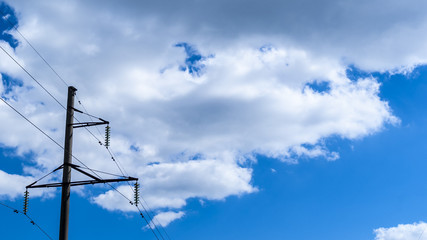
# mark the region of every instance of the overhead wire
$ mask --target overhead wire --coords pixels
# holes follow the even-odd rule
[[[65,148],[55,140],[44,131],[35,124],[10,104],[2,97],[0,97],[0,101],[1,100],[8,106],[12,109],[23,118],[33,126],[37,129],[48,138],[58,146],[63,149]]]
[[[426,229],[426,227],[425,227],[419,236],[418,240],[420,240],[424,233]]]
[[[1,205],[10,209],[13,210],[14,213],[18,213],[23,215],[27,217],[30,221],[30,223],[37,227],[45,236],[52,240],[54,239],[38,224],[27,214],[25,214],[21,211],[14,208],[6,204],[0,202],[0,206]]]
[[[35,52],[43,61],[53,72],[62,82],[65,86],[69,87],[69,85],[60,75],[49,63],[40,53],[31,43],[8,18],[2,18],[9,23],[9,24],[25,41]],[[0,45],[0,47],[18,66],[24,71],[47,93],[66,111],[66,107],[62,104],[33,76],[14,58]],[[86,109],[81,103],[81,102],[77,96],[78,103],[81,104],[85,111],[80,113],[96,118],[95,116],[88,114]],[[92,135],[96,138],[96,136],[86,127],[84,128]],[[2,15],[6,15],[1,7],[0,12]],[[78,122],[80,122],[75,116],[74,119]]]
[[[68,87],[68,84],[40,53],[30,42],[7,17],[2,19],[6,20],[15,30],[26,42],[63,83]],[[0,48],[33,80],[51,97],[64,109],[66,110],[66,107],[62,104],[26,69],[10,54],[0,45]],[[12,106],[8,102],[1,98],[1,100],[31,124],[57,145],[65,151],[64,147],[61,145],[41,129]],[[123,167],[124,166],[120,167],[120,163],[116,159],[113,153],[110,149],[106,147],[106,148],[117,167],[122,174],[125,175],[124,172],[128,175],[126,171]],[[86,109],[77,96],[78,103],[82,106],[85,111],[79,111],[83,114],[87,115],[90,119],[94,118],[101,119],[88,113]],[[157,231],[162,235],[155,224],[154,219],[145,208],[141,202],[142,207]],[[96,174],[96,170],[91,169],[85,164],[73,155],[71,156],[80,163],[99,177],[101,177]],[[105,145],[86,127],[84,127],[98,142],[101,145]],[[118,192],[123,196],[125,196],[110,184],[106,183],[111,187]],[[169,239],[170,238],[165,229],[162,227],[163,231],[165,232]],[[149,208],[145,200],[141,196],[141,198],[147,206]],[[0,9],[0,12],[4,15],[3,9]],[[98,128],[96,127],[99,134],[102,135]],[[73,116],[76,121],[80,122],[77,118]],[[146,220],[150,228],[151,228],[150,223]],[[137,207],[142,216],[141,210]],[[51,171],[47,176],[52,173]],[[131,187],[129,183],[127,184]]]
[[[0,49],[10,57],[24,72],[40,86],[45,92],[57,102],[60,106],[66,110],[66,107],[62,104],[61,104],[59,100],[52,95],[35,77],[15,59],[13,56],[0,45]]]
[[[65,151],[67,151],[66,149],[51,137],[39,127],[26,117],[10,104],[5,100],[1,97],[0,98],[3,102],[17,113],[28,122],[42,133],[52,141],[58,146]],[[83,162],[75,156],[72,154],[70,155],[87,169],[89,170],[100,179],[102,180],[104,179],[95,172],[97,171],[91,168],[90,168]],[[122,193],[116,188],[112,185],[110,183],[106,182],[106,184],[110,186],[113,190],[120,194],[120,195],[126,199],[131,203],[133,202],[126,196]],[[158,240],[160,240],[159,239],[152,228],[151,225],[148,225],[151,230]],[[53,172],[53,171],[42,177],[42,178],[46,177]],[[139,211],[140,214],[142,214],[141,210],[137,207]],[[149,222],[145,219],[147,223]]]
[[[157,221],[159,225],[162,229],[166,235],[169,240],[171,240],[171,239],[168,233],[167,232],[160,223],[160,222]],[[148,204],[142,196],[139,196],[143,201],[147,207],[149,210],[150,208]],[[155,218],[149,215],[150,220],[151,218],[150,222],[151,220],[153,223]],[[146,211],[144,206],[141,202],[141,205],[147,213],[148,214],[150,213],[147,210]]]
[[[9,24],[25,41],[47,65],[55,74],[67,87],[68,85],[66,82],[54,69],[47,61],[36,49],[19,30],[16,26],[16,25],[11,22],[8,18],[3,17],[3,19],[9,23]],[[1,7],[0,12],[2,15],[2,16],[6,15],[2,8]]]
[[[58,99],[53,96],[53,94],[48,91],[35,77],[21,64],[7,51],[0,45],[0,49],[8,55],[24,72],[42,88],[48,95],[52,98],[65,110],[66,110],[66,108]],[[26,40],[37,53],[48,65],[54,72],[63,82],[67,87],[68,85],[59,74],[55,71],[51,65],[47,63],[47,62],[35,48],[30,44],[28,40]],[[95,117],[85,112],[80,112],[88,116]],[[85,128],[88,132],[94,136],[94,135],[90,130],[85,127]],[[78,122],[80,122],[75,116],[74,119]],[[21,33],[20,34],[23,36]]]
[[[145,200],[142,196],[139,196],[139,198],[143,200],[143,201],[147,207],[147,208],[141,203],[141,205],[144,211],[146,216],[148,216],[150,223],[146,223],[149,224],[153,224],[154,228],[158,231],[159,235],[163,238],[163,236],[160,231],[155,222],[156,219],[155,218],[151,216],[150,211],[146,210],[149,209],[151,209],[150,208]],[[122,168],[119,165],[117,160],[116,162],[116,157],[113,151],[110,149],[111,147],[110,148],[106,148],[114,162],[117,166],[122,175],[129,175],[123,167]],[[169,239],[170,239],[169,235],[167,232],[159,222],[158,223],[158,224],[162,229],[165,233],[168,238]],[[132,190],[133,188],[128,181],[127,183]],[[139,207],[138,210],[140,211]],[[101,145],[103,145],[102,142]]]
[[[151,216],[150,211],[147,210],[148,207],[149,210],[150,208],[145,200],[142,196],[141,196],[138,197],[143,200],[147,207],[147,209],[142,203],[141,201],[141,205],[145,213],[145,216],[148,216],[150,222],[147,221],[148,226],[149,225],[153,224],[154,227],[162,238],[163,240],[163,236],[161,233],[154,220],[155,220],[155,218]],[[121,173],[123,175],[129,175],[126,170],[122,167],[119,166],[119,161],[116,161],[116,157],[113,151],[110,149],[111,147],[110,148],[106,148],[110,155],[113,161],[114,162]],[[165,233],[168,238],[169,239],[170,239],[169,235],[163,227],[162,227],[160,223],[159,225]],[[127,182],[127,183],[132,190],[134,190],[133,189],[129,182]],[[137,207],[139,211],[141,211],[138,207],[136,203],[136,207]],[[105,145],[103,144],[101,143],[101,145]]]
[[[42,180],[48,176],[61,168],[62,166],[56,168],[55,169],[48,173],[43,176],[37,180],[32,184],[34,184]]]
[[[53,96],[32,74],[24,67],[10,54],[0,45],[0,49],[2,49],[19,67],[29,76],[51,97],[65,110],[67,109],[64,105],[60,103],[58,99]],[[45,135],[57,145],[63,149],[65,148],[48,135],[42,130],[27,118],[8,103],[2,98],[1,100],[4,102],[16,112],[20,115]],[[29,42],[23,35],[19,32],[22,37],[26,40],[37,53],[48,65],[63,82],[67,87],[68,85],[65,81],[53,68]],[[82,164],[89,169],[87,166],[78,159],[73,156],[74,158]],[[95,117],[94,116],[84,112],[81,112],[91,117]],[[94,137],[94,134],[90,132],[90,130],[85,127],[85,129],[91,133]],[[80,122],[76,117],[73,118]],[[15,30],[17,30],[16,26],[15,28],[14,26]],[[8,22],[11,24],[9,20]]]
[[[110,147],[106,147],[93,133],[89,131],[92,135],[99,143],[102,147],[103,145],[110,155],[111,158],[123,176],[124,175],[130,176],[129,175],[123,166],[121,168],[120,165],[121,165],[119,161],[116,161],[116,157],[114,153],[111,149],[111,145]],[[150,209],[147,202],[146,203],[145,199],[141,196],[138,197],[143,200],[143,201],[147,207],[147,208],[141,203],[141,205],[145,213],[145,216],[148,216],[150,223],[147,222],[147,224],[152,224],[161,236],[163,239],[163,236],[158,228],[156,223],[155,222],[155,218],[151,216],[150,211],[146,208]],[[169,240],[170,239],[171,239],[168,233],[167,232],[159,222],[157,222],[162,229],[165,233]],[[98,130],[98,132],[102,137],[102,135],[97,126],[94,127]],[[92,121],[93,121],[91,117],[95,117],[93,115],[87,114]],[[85,110],[87,113],[87,111],[83,104],[79,101],[79,102]],[[127,182],[127,183],[131,189],[133,189],[129,182]],[[138,210],[140,211],[139,207]]]

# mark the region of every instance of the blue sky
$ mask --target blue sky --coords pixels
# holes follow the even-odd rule
[[[66,85],[74,85],[78,90],[76,107],[110,121],[112,129],[111,151],[127,173],[140,179],[144,205],[162,228],[159,239],[371,239],[376,240],[427,239],[425,216],[427,195],[424,170],[427,166],[424,137],[426,133],[427,47],[424,40],[427,34],[427,18],[424,13],[426,3],[419,1],[403,4],[398,1],[341,2],[287,1],[247,1],[243,7],[241,1],[157,2],[70,1],[42,2],[29,6],[24,0],[2,2],[1,46],[64,105],[66,98]],[[25,186],[61,165],[63,152],[59,148],[1,101],[0,108],[0,202],[21,211]],[[74,188],[71,196],[70,239],[107,239],[128,238],[157,239],[128,201],[105,185]],[[1,97],[27,117],[59,143],[63,143],[65,111],[2,51],[0,55]],[[31,190],[29,214],[54,240],[58,237],[60,198],[60,190]],[[75,130],[74,154],[92,168],[116,174],[120,173],[107,151],[86,131]],[[2,239],[49,239],[28,218],[0,205],[0,235]],[[64,80],[65,85],[16,30],[23,34]],[[124,184],[114,184],[125,196],[132,197],[130,189]],[[60,181],[61,174],[57,173],[44,180],[48,182]],[[93,132],[100,139],[104,130],[92,128]],[[88,116],[78,115],[85,122]]]

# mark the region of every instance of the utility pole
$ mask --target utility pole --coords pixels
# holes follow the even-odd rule
[[[68,86],[68,90],[67,109],[65,133],[64,156],[63,174],[62,183],[61,210],[60,215],[60,223],[59,240],[68,240],[68,228],[69,218],[70,196],[71,168],[70,164],[72,163],[72,152],[73,136],[74,104],[75,92],[78,90],[72,86]]]
[[[60,222],[59,240],[68,240],[69,211],[70,201],[70,190],[71,186],[90,185],[101,183],[132,181],[138,181],[138,178],[122,176],[122,178],[112,179],[103,179],[92,170],[93,174],[87,172],[81,169],[79,165],[72,164],[72,160],[73,156],[72,152],[73,136],[73,129],[107,124],[106,137],[106,148],[109,144],[109,122],[104,120],[101,118],[96,118],[101,122],[82,122],[74,123],[74,112],[84,113],[74,107],[74,100],[77,89],[72,86],[68,86],[68,93],[65,135],[64,156],[64,160],[62,165],[52,171],[52,173],[61,169],[63,169],[62,183],[35,184],[39,181],[36,181],[26,187],[25,197],[24,214],[27,212],[28,196],[28,188],[39,188],[62,187]],[[71,181],[71,170],[73,169],[83,174],[92,179],[92,180]],[[139,184],[135,183],[135,193],[137,197]],[[136,197],[135,204],[138,201]]]

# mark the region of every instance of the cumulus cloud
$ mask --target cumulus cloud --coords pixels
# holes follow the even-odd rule
[[[193,160],[188,162],[156,164],[138,167],[136,172],[141,179],[141,195],[150,207],[157,209],[166,208],[172,208],[179,209],[186,205],[186,199],[197,197],[210,200],[220,200],[231,195],[240,195],[254,192],[258,190],[251,185],[251,169],[240,167],[232,163],[225,163],[220,160],[205,160],[199,161]],[[93,198],[94,202],[110,210],[116,210],[135,211],[135,208],[125,204],[126,200],[116,192],[112,190]],[[120,186],[119,191],[125,193],[129,199],[132,199],[132,189],[127,186]]]
[[[35,178],[31,176],[23,176],[16,174],[9,174],[1,170],[0,171],[0,198],[6,198],[10,200],[13,200],[24,195],[25,187],[26,186],[35,181]],[[37,189],[31,192],[31,196],[36,197],[42,197],[40,196],[49,197],[53,197],[53,190],[47,190],[49,191]]]
[[[376,234],[375,240],[426,240],[427,238],[427,234],[425,234],[425,230],[427,229],[427,223],[421,222],[417,223],[409,224],[400,224],[396,227],[384,228],[379,228],[374,230],[375,236]]]
[[[246,1],[238,0],[229,2],[224,0],[212,1],[205,0],[199,1],[186,0],[174,3],[166,0],[138,2],[127,0],[119,3],[111,2],[100,4],[100,1],[91,1],[91,8],[96,7],[108,12],[112,7],[117,15],[129,18],[143,18],[149,27],[165,29],[167,31],[157,30],[163,36],[183,36],[191,41],[197,41],[208,47],[222,47],[236,41],[241,43],[265,41],[273,42],[277,41],[291,45],[300,47],[316,54],[333,57],[369,70],[379,70],[383,71],[425,63],[427,54],[427,50],[425,41],[427,24],[427,19],[422,9],[427,8],[425,1],[415,0],[403,2],[396,0],[377,0],[361,2],[354,0],[343,2],[332,0],[317,2],[306,0],[292,0],[286,1],[268,0],[260,2],[255,0]]]
[[[159,224],[163,227],[167,226],[171,222],[178,219],[182,218],[185,214],[185,213],[181,211],[177,212],[170,211],[168,212],[163,212],[156,215],[150,223],[151,224],[154,226],[153,222],[154,223],[157,225]]]
[[[26,177],[14,174],[9,174],[5,172],[0,170],[0,193],[1,191],[3,197],[5,196],[12,199],[16,198],[17,196],[21,196],[23,195],[23,191],[22,191],[28,183],[28,182],[35,181],[30,177]]]
[[[112,128],[112,148],[129,174],[142,180],[142,193],[150,206],[166,213],[169,209],[180,210],[190,198],[218,200],[255,192],[257,188],[252,182],[252,171],[247,163],[256,161],[253,157],[259,154],[294,163],[301,157],[322,157],[328,160],[337,160],[340,154],[326,148],[324,142],[330,135],[353,140],[379,132],[388,124],[399,124],[386,100],[379,97],[380,83],[370,76],[352,80],[345,75],[350,63],[365,70],[388,71],[407,69],[427,61],[427,49],[423,40],[427,19],[420,6],[407,19],[410,4],[401,5],[399,1],[371,1],[364,3],[349,0],[345,4],[332,1],[304,4],[299,1],[247,1],[242,9],[240,1],[199,1],[188,4],[184,2],[92,1],[65,1],[30,4],[26,1],[14,0],[11,4],[19,14],[19,29],[70,84],[78,88],[78,97],[89,112],[110,121]],[[56,140],[62,144],[65,116],[63,109],[54,102],[6,56],[0,54],[0,72],[22,81],[22,86],[16,86],[8,94],[15,97],[8,100]],[[0,142],[7,146],[16,147],[18,153],[33,152],[35,165],[24,170],[31,175],[52,169],[61,163],[61,150],[52,144],[6,106],[0,104],[1,126]],[[62,102],[66,101],[66,88],[15,31],[11,33],[21,43],[15,50],[4,42],[0,43]],[[99,152],[98,143],[83,130],[75,132],[74,153],[92,168],[113,172],[117,171],[114,164],[105,164],[110,157],[106,152]],[[92,198],[94,202],[110,210],[131,211],[131,206],[111,190]],[[321,92],[313,86],[324,82],[328,88]],[[124,194],[132,195],[128,186],[120,186]],[[0,195],[15,194],[3,188]],[[28,138],[28,131],[32,131],[32,137]]]

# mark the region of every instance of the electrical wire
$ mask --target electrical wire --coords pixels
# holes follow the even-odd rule
[[[52,141],[62,149],[66,151],[64,147],[62,146],[35,124],[21,113],[1,97],[0,98],[3,102],[17,113],[22,117],[28,122],[41,132]],[[97,171],[90,168],[79,159],[73,155],[71,156],[86,168],[86,169],[90,170],[93,173],[100,179],[102,180],[102,178],[95,172]],[[119,190],[109,183],[105,183],[108,185],[115,191],[121,195],[123,197],[129,201],[129,203],[133,203],[132,202],[129,198],[119,191]],[[150,225],[149,226],[153,233],[156,237],[159,240],[158,236],[157,235]],[[43,177],[42,178],[46,177],[53,172],[47,174]],[[138,207],[137,207],[140,213],[141,215],[142,213]],[[146,219],[147,223],[149,222]]]
[[[145,213],[145,216],[148,216],[150,223],[149,224],[147,220],[147,224],[149,225],[153,224],[155,229],[156,229],[160,236],[164,239],[163,236],[157,226],[157,225],[154,220],[155,220],[147,210],[148,207],[149,210],[149,207],[146,201],[140,195],[140,199],[142,199],[146,205],[147,207],[147,208],[145,208],[141,201],[141,205]],[[110,155],[113,161],[114,162],[121,173],[123,175],[129,175],[123,167],[122,168],[119,166],[119,162],[117,160],[116,162],[116,157],[113,152],[113,151],[108,148],[106,148]],[[169,239],[170,239],[169,235],[163,227],[162,227],[160,223],[159,225],[165,233],[168,238]],[[127,183],[132,190],[134,190],[133,189],[129,182],[127,182]],[[141,210],[138,208],[137,204],[136,206],[140,212],[141,214]],[[103,145],[102,142],[101,145]]]
[[[17,113],[28,122],[43,134],[58,146],[65,151],[67,151],[66,149],[55,140],[51,137],[45,132],[30,120],[21,113],[4,99],[1,96],[0,98],[3,102]],[[81,164],[87,169],[91,171],[99,178],[102,179],[94,170],[90,168],[84,163],[82,161],[72,154],[71,154],[73,158],[79,162]],[[109,183],[107,183],[108,185],[118,192],[124,197],[125,197],[125,195],[121,193]],[[33,78],[43,89],[45,89],[38,81]],[[24,67],[23,69],[29,74],[25,69]],[[152,230],[154,234],[154,230],[152,228]],[[53,99],[57,99],[53,97],[52,95]],[[129,200],[127,197],[125,198]],[[156,238],[158,238],[157,236],[156,234]],[[46,91],[50,94],[47,90]],[[93,133],[92,134],[94,137]],[[118,165],[117,166],[120,168]]]
[[[119,166],[121,165],[119,161],[116,161],[116,157],[113,151],[110,148],[112,147],[106,147],[92,132],[87,129],[92,136],[98,141],[101,146],[104,146],[110,155],[111,158],[121,173],[122,175],[126,175],[129,176],[129,175],[122,165],[122,167]],[[152,223],[154,227],[161,237],[164,239],[162,234],[154,220],[155,220],[155,218],[151,216],[151,215],[147,209],[151,209],[150,208],[145,200],[141,195],[140,197],[146,205],[147,207],[148,208],[145,208],[141,201],[141,205],[145,213],[145,216],[148,216],[150,223],[146,222],[151,226]],[[168,233],[167,232],[159,222],[157,222],[160,227],[165,233],[169,240],[171,239]],[[89,120],[93,121],[91,117],[98,118],[90,114],[86,114],[91,119]],[[84,109],[87,112],[86,108],[84,106],[81,102],[82,101],[78,101],[79,103]],[[99,134],[102,135],[97,126],[95,126],[98,131]],[[127,182],[127,183],[132,190],[134,190],[133,189],[129,182]],[[139,208],[137,210],[141,211]],[[124,196],[123,193],[122,196]],[[129,199],[128,200],[131,202]]]
[[[65,151],[67,151],[66,149],[55,140],[51,137],[44,131],[35,124],[21,113],[4,99],[1,97],[0,96],[0,100],[4,101],[3,102],[17,113],[28,122],[43,134],[49,139],[62,149]],[[81,164],[87,169],[91,171],[99,177],[98,173],[97,175],[95,171],[96,170],[94,170],[90,168],[79,159],[75,156],[71,154],[73,158],[79,162]],[[101,177],[100,179],[102,179]]]
[[[142,217],[144,219],[154,235],[155,235],[156,239],[159,240],[159,238],[152,227],[151,226],[148,221],[144,216],[142,212],[138,206],[133,204],[131,199],[130,199],[125,195],[122,193],[116,188],[109,183],[107,183],[112,189],[118,193],[123,197],[129,201],[129,205],[130,204],[135,206]],[[160,237],[163,239],[165,239],[162,236]]]
[[[89,129],[85,128],[98,142],[102,147],[103,145],[110,155],[111,158],[123,176],[125,175],[129,176],[129,175],[122,165],[122,167],[121,167],[119,161],[116,161],[116,157],[112,150],[111,150],[102,143]],[[147,210],[141,202],[141,205],[144,211],[146,216],[148,216],[150,222],[149,224],[147,220],[147,223],[150,227],[151,228],[151,224],[153,224],[155,229],[156,229],[160,236],[164,239],[162,234],[158,228],[156,223],[154,222],[155,218],[151,216],[151,214]],[[90,120],[93,121],[92,117],[100,119],[99,118],[90,114],[87,113],[87,110],[81,102],[82,101],[78,100],[78,103],[82,106],[85,111],[85,115],[89,116]],[[160,226],[165,233],[168,238],[169,239],[170,239],[169,235],[159,222],[159,226]],[[141,196],[139,197],[143,200],[149,210],[149,207],[146,201]],[[102,136],[101,132],[97,126],[95,126],[95,127],[100,135]],[[127,183],[132,190],[134,190],[133,189],[129,182],[127,182]],[[131,200],[126,197],[126,198],[131,204]],[[140,209],[138,207],[138,211],[142,214]],[[123,197],[125,196],[119,192]],[[117,189],[114,190],[118,191]]]
[[[118,177],[128,177],[124,175],[119,175],[106,172],[98,170],[92,169],[94,172],[102,173],[104,174],[113,176]],[[89,170],[90,169],[83,167],[79,167],[81,168]]]
[[[30,223],[37,227],[40,231],[50,239],[53,240],[53,238],[39,225],[27,214],[25,214],[22,212],[12,207],[0,202],[0,206],[1,205],[10,209],[13,210],[14,213],[18,213],[23,215],[27,217],[30,221]]]
[[[32,183],[31,185],[35,184],[40,181],[47,177],[48,176],[61,168],[63,166],[59,167],[58,167],[47,174],[43,176],[39,179]]]
[[[12,24],[8,19],[3,18],[10,24],[27,43],[54,73],[67,87],[69,86],[67,83],[58,73],[36,49],[23,34],[19,31],[17,27]],[[14,58],[1,46],[0,47],[18,66],[40,86],[43,90],[59,104],[62,108],[66,110],[65,106],[58,101],[39,81]],[[22,117],[35,127],[46,136],[65,151],[64,147],[57,142],[37,126],[22,114],[14,108],[2,98],[0,99],[4,102]],[[113,153],[106,147],[113,161],[122,174],[123,175],[125,170],[119,163],[116,159]],[[99,118],[87,113],[86,109],[77,96],[78,103],[84,108],[85,112],[81,111],[81,113],[87,115],[92,121],[92,117],[99,119]],[[151,216],[141,202],[141,205],[153,224],[161,236],[161,234]],[[96,174],[96,170],[91,169],[85,164],[73,155],[71,156],[83,165],[89,170]],[[84,128],[97,140],[100,145],[105,145],[86,127]],[[165,229],[162,227],[163,231],[167,234],[168,238],[170,239]],[[80,122],[77,118],[73,116],[76,121],[80,123]],[[101,136],[102,134],[96,126],[96,128]],[[0,9],[1,13],[4,15],[3,9]],[[111,184],[107,184],[117,191]],[[142,215],[142,211],[138,208],[138,209]],[[147,223],[151,229],[151,225],[147,222]],[[119,192],[123,197],[124,195]],[[48,175],[52,173],[51,171]],[[146,203],[144,199],[142,200]]]
[[[169,240],[171,240],[171,239],[168,233],[167,232],[160,223],[159,221],[158,223],[159,225],[166,235]],[[141,198],[145,204],[146,205],[149,210],[150,208],[148,204],[142,196],[140,196],[140,200]],[[151,218],[150,222],[151,220],[153,223],[155,218],[149,215],[150,220]],[[141,206],[143,207],[147,214],[149,214],[149,212],[147,210],[146,211],[144,206],[141,202]]]
[[[65,110],[66,110],[66,107],[62,104],[60,103],[58,99],[53,96],[34,76],[25,68],[10,54],[0,45],[0,49],[8,55],[23,71],[41,87],[47,94],[51,97]],[[60,79],[64,82],[67,87],[68,85],[60,76],[51,66],[51,65],[47,63],[47,62],[38,52],[34,47],[32,47],[37,53],[48,65]],[[89,115],[87,116],[98,118],[85,112],[80,112],[87,115]],[[85,127],[85,128],[88,132],[94,136],[94,135],[90,130]],[[75,116],[74,118],[75,120],[80,123],[80,122]],[[29,42],[28,43],[32,46]]]
[[[60,106],[66,110],[66,107],[62,104],[59,101],[59,100],[54,97],[39,81],[27,70],[8,52],[0,45],[0,49],[10,57],[24,72],[40,86],[45,92],[57,102]]]
[[[150,225],[152,223],[159,234],[162,238],[163,239],[164,239],[162,234],[161,233],[154,220],[155,220],[155,218],[151,216],[151,215],[147,209],[148,208],[149,210],[150,208],[145,200],[140,195],[140,199],[142,199],[146,205],[147,207],[147,208],[145,208],[141,201],[141,205],[144,211],[146,216],[148,216],[148,217],[150,221]],[[124,171],[123,173],[124,170],[127,176],[128,175],[124,168],[123,167],[123,171],[120,167],[118,163],[119,162],[114,159],[116,158],[113,152],[113,151],[108,148],[106,148],[110,155],[113,160],[116,164],[121,173],[124,175]],[[158,222],[160,227],[165,233],[168,238],[169,239],[170,239],[169,235],[159,222]],[[134,190],[133,189],[129,182],[127,182],[127,183],[132,190]],[[139,211],[141,210],[138,207]]]
[[[50,64],[31,43],[19,30],[8,18],[3,18],[4,20],[8,22],[11,27],[17,32],[34,51],[43,61],[52,71],[62,82],[65,86],[69,87],[70,86]],[[3,48],[0,46],[5,53],[14,61],[35,81],[60,105],[66,110],[66,108],[48,91],[41,85],[39,81],[38,81],[18,62]],[[77,99],[80,105],[81,104],[85,111],[81,113],[88,115],[90,117],[98,118],[94,116],[89,114],[88,114],[86,109],[83,105],[78,97],[77,98]],[[86,130],[92,135],[96,138],[94,134],[87,128],[85,127]],[[0,9],[0,13],[4,16],[5,14],[2,7],[2,9]],[[76,118],[77,122],[79,122],[80,121]],[[99,133],[99,129],[97,128],[97,129]]]
[[[11,27],[15,29],[18,33],[27,43],[36,53],[63,83],[65,84],[65,86],[69,87],[69,85],[59,74],[47,61],[37,50],[29,41],[8,18],[2,18],[5,20],[9,23]],[[29,76],[50,96],[66,111],[66,107],[57,100],[40,82],[31,74],[14,58],[0,45],[0,48]],[[96,118],[95,116],[88,114],[86,110],[85,111],[80,113]],[[86,130],[95,137],[95,136],[89,129],[85,127]],[[0,9],[1,15],[5,15],[3,9]],[[78,122],[80,122],[77,118],[73,118]],[[81,102],[80,101],[77,97],[79,103]]]
[[[426,229],[427,228],[424,228],[419,237],[418,240],[420,240],[424,233]]]
[[[148,207],[149,210],[150,208],[145,200],[142,196],[140,196],[140,200],[141,198],[145,204],[146,204],[147,208],[141,203],[141,205],[144,211],[146,216],[148,216],[150,223],[152,223],[163,239],[163,236],[157,226],[157,225],[154,220],[155,220],[155,218],[151,216],[151,215],[147,209]],[[107,148],[106,146],[105,148],[108,152],[110,154],[111,158],[123,176],[124,175],[126,174],[128,177],[129,175],[122,165],[122,167],[120,167],[119,161],[116,161],[116,157],[114,153],[111,149],[111,147]],[[167,232],[159,222],[157,222],[160,227],[165,233],[169,240],[170,239],[171,239],[168,233]],[[98,141],[101,144],[99,145],[105,146],[97,137],[92,134]],[[127,182],[127,183],[132,190],[134,190],[133,189],[129,182]],[[101,134],[97,126],[95,126],[99,133],[101,136]],[[89,117],[91,116],[89,115],[88,115]]]
[[[25,41],[47,65],[55,74],[68,88],[68,84],[66,82],[54,69],[47,61],[36,49],[27,39],[19,30],[9,19],[10,18],[3,18],[4,20],[8,22],[11,27],[22,37]],[[0,8],[0,14],[1,12],[2,16],[6,15],[2,8],[1,10]]]
[[[3,102],[17,113],[28,122],[37,129],[48,138],[58,146],[63,149],[65,148],[61,145],[55,140],[51,137],[45,132],[30,120],[21,113],[15,108],[11,105],[2,97],[0,97],[0,98]]]

